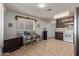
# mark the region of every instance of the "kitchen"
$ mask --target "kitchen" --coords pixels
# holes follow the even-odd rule
[[[74,17],[73,16],[69,16],[64,18],[58,19],[56,21],[56,28],[55,37],[56,39],[61,40],[68,42],[72,42],[73,44],[73,37],[74,33],[73,35],[74,27]]]

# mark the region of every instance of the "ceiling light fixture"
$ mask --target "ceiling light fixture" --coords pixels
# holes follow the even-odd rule
[[[45,4],[44,3],[40,3],[37,5],[41,8],[44,8],[45,6]]]
[[[45,11],[49,12],[53,10],[52,9],[48,9]]]
[[[56,15],[55,14],[53,18],[55,19],[65,17],[70,15],[70,12],[65,12],[61,13]]]

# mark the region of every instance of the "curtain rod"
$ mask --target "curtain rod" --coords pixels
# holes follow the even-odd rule
[[[33,20],[36,22],[38,20],[28,17],[26,17],[17,15],[16,14],[15,19],[18,20],[18,18],[22,18],[26,19]]]

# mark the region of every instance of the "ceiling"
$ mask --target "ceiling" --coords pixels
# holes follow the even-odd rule
[[[7,10],[11,10],[17,12],[23,13],[24,14],[28,14],[33,16],[38,17],[49,20],[52,20],[54,15],[67,11],[69,11],[71,14],[72,16],[74,12],[73,12],[75,7],[78,7],[79,5],[79,3],[44,3],[47,5],[43,8],[39,8],[38,5],[38,3],[5,3],[4,5],[6,9]],[[49,9],[53,9],[52,10],[48,12],[47,10]]]

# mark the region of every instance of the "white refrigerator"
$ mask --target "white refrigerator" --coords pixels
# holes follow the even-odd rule
[[[73,23],[66,23],[65,26],[65,30],[63,36],[64,41],[68,42],[72,42],[73,44],[73,32],[74,30]]]

